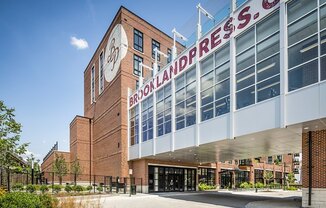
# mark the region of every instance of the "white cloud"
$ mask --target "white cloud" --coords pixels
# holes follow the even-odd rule
[[[78,50],[87,49],[88,47],[88,42],[84,39],[80,38],[79,40],[78,38],[73,36],[72,38],[71,36],[70,43],[70,44],[77,48]]]
[[[26,150],[25,154],[22,155],[23,159],[25,159],[26,160],[29,156],[30,158],[32,154],[36,159],[40,159],[41,155],[30,151],[27,149],[27,152]]]

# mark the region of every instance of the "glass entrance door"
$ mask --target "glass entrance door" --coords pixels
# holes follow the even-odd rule
[[[173,167],[165,167],[153,166],[149,166],[148,170],[149,176],[149,192],[170,192],[185,191],[185,187],[187,188],[186,190],[195,190],[196,182],[196,170],[194,169],[181,168]]]

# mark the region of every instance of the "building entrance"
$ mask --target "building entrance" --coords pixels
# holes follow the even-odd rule
[[[189,190],[196,190],[196,170],[194,169],[174,167],[149,166],[148,169],[148,176],[149,192],[175,192]]]
[[[220,173],[220,178],[221,182],[220,185],[221,183],[221,188],[232,188],[233,182],[232,183],[233,173],[230,171],[226,170],[222,170]]]

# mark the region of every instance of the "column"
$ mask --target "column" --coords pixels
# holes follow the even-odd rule
[[[303,184],[302,193],[302,207],[326,207],[326,170],[326,130],[321,130],[319,131],[314,131],[303,133],[302,138],[302,186]]]

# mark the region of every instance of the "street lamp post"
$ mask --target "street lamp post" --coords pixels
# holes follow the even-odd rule
[[[32,184],[34,184],[34,159],[32,159],[32,163],[31,167],[32,165],[31,176]]]

